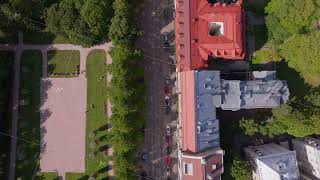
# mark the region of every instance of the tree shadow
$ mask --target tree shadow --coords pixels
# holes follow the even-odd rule
[[[51,109],[42,109],[43,106],[48,99],[48,91],[52,86],[52,82],[48,79],[42,79],[41,81],[41,85],[40,94],[41,98],[39,110],[40,112],[40,154],[42,154],[46,153],[46,150],[47,146],[45,140],[44,142],[44,137],[47,132],[47,131],[44,124],[49,118],[52,114],[53,113],[49,110]]]
[[[288,64],[286,61],[282,60],[283,61],[277,62],[275,63],[275,67],[279,79],[285,80],[288,82],[288,86],[290,91],[290,98],[296,98],[301,99],[306,95],[312,90],[312,87],[308,84],[305,81],[298,71],[288,66]]]

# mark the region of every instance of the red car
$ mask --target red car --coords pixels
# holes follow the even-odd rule
[[[165,140],[166,146],[170,146],[170,136],[166,135],[165,138]]]
[[[170,91],[168,86],[166,85],[164,85],[164,94],[165,96],[169,96],[170,95]]]
[[[170,166],[170,165],[172,161],[172,160],[170,156],[166,156],[165,158],[165,162],[166,166]]]

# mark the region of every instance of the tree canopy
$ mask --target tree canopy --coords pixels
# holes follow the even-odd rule
[[[250,175],[251,176],[249,163],[246,161],[241,160],[239,157],[237,157],[232,161],[231,172],[231,176],[236,180],[246,180],[250,179]]]
[[[266,15],[266,23],[269,34],[269,38],[274,40],[279,46],[279,55],[288,62],[289,66],[297,70],[304,78],[308,80],[310,76],[319,76],[320,68],[320,57],[318,54],[320,47],[317,45],[320,39],[319,31],[320,15],[320,0],[271,0],[265,8]]]
[[[58,3],[53,4],[47,11],[45,20],[49,31],[50,31],[56,34],[61,34],[69,38],[72,42],[86,46],[90,46],[99,42],[108,34],[108,29],[113,12],[111,7],[111,0],[95,1],[96,0],[74,1],[63,0]]]
[[[287,134],[291,135],[295,137],[303,137],[319,133],[320,125],[320,107],[319,109],[320,101],[320,93],[316,91],[304,97],[304,102],[297,102],[287,105],[285,105],[280,108],[276,108],[272,110],[272,116],[268,118],[266,116],[265,120],[259,121],[251,119],[242,119],[240,122],[240,127],[246,135],[251,136],[255,134],[259,133],[265,136],[272,137],[283,134]]]

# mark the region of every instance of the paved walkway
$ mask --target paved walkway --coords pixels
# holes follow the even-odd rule
[[[47,52],[53,50],[76,50],[80,51],[80,62],[84,62],[80,64],[80,72],[84,72],[80,75],[79,79],[85,77],[85,65],[86,58],[90,51],[96,49],[106,50],[105,51],[109,50],[111,46],[111,42],[91,47],[92,48],[85,48],[79,45],[69,44],[55,44],[41,45],[23,44],[23,37],[21,32],[18,33],[19,43],[16,45],[0,44],[0,50],[4,50],[15,51],[14,74],[13,90],[12,103],[12,112],[11,135],[16,138],[17,134],[17,130],[19,106],[18,107],[19,102],[20,74],[20,63],[21,55],[24,50],[40,50],[43,56],[43,78],[47,78]],[[15,138],[11,138],[10,147],[11,148],[10,152],[10,156],[9,180],[15,180],[16,153],[17,139]]]

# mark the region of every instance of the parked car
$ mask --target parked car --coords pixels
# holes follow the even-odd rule
[[[170,97],[169,96],[165,96],[165,106],[164,107],[166,111],[166,114],[169,114],[170,110]]]
[[[164,87],[164,94],[165,96],[169,96],[170,94],[169,86],[165,84]]]
[[[143,152],[141,154],[142,161],[145,162],[148,160],[148,156],[147,153]]]
[[[166,135],[169,136],[171,135],[171,127],[172,126],[168,125],[166,127]]]
[[[169,155],[171,154],[170,150],[170,146],[168,146],[170,145],[166,146],[166,154]]]
[[[170,46],[169,39],[169,34],[170,33],[166,32],[164,34],[164,47],[167,48]]]
[[[167,166],[166,171],[166,177],[170,176],[171,169],[170,166]]]
[[[166,166],[170,166],[171,164],[172,159],[171,158],[168,154],[165,158],[165,164]]]

